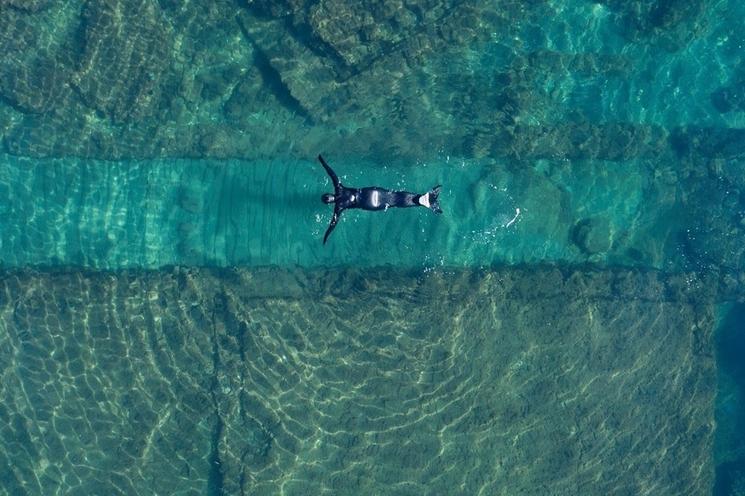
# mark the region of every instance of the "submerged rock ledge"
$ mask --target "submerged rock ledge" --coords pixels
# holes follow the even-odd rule
[[[17,270],[0,272],[0,359],[3,384],[0,394],[0,465],[5,486],[14,494],[166,494],[278,494],[344,493],[389,494],[507,493],[512,494],[705,494],[713,486],[713,404],[717,384],[713,350],[714,304],[690,277],[655,272],[524,267],[415,273],[395,270],[185,269],[110,272]]]

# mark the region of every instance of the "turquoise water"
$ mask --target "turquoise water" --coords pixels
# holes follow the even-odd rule
[[[600,260],[620,265],[681,269],[682,261],[676,258],[676,233],[685,225],[686,206],[676,200],[677,185],[655,185],[649,161],[629,162],[611,169],[609,162],[578,161],[572,166],[540,159],[531,167],[511,172],[503,162],[449,158],[416,165],[332,162],[346,185],[381,184],[393,189],[427,190],[435,184],[443,184],[441,205],[448,215],[436,216],[424,209],[385,212],[374,216],[367,212],[346,211],[328,246],[320,243],[333,210],[320,202],[320,193],[334,190],[318,161],[251,161],[169,160],[103,163],[85,161],[31,160],[6,156],[3,177],[6,199],[3,217],[9,220],[2,232],[3,261],[11,266],[73,264],[105,269],[128,267],[158,268],[167,265],[232,266],[293,265],[312,267],[348,264],[358,266],[392,265],[417,268],[546,262],[581,263]],[[602,238],[592,248],[576,238],[583,221]],[[649,246],[637,247],[639,238],[651,239]]]
[[[447,0],[408,2],[114,0],[110,2],[0,1],[0,7],[0,239],[0,493],[11,494],[745,494],[745,466],[743,302],[745,298],[745,61],[744,4],[733,0],[466,2]],[[315,157],[322,152],[344,184],[423,192],[440,183],[442,216],[421,208],[380,212],[346,211],[326,246],[321,243],[332,212],[319,198],[333,187]]]
[[[744,373],[740,352],[743,348],[743,316],[744,310],[742,303],[727,309],[725,320],[720,325],[717,340],[719,367],[719,391],[715,418],[720,426],[721,432],[715,445],[715,458],[719,460],[714,494],[731,494],[742,489],[743,463],[742,424],[745,393],[742,386],[745,382]]]

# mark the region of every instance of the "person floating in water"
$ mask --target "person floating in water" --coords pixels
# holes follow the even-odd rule
[[[356,208],[373,211],[384,210],[393,207],[409,207],[420,206],[428,208],[438,214],[442,213],[438,200],[441,185],[437,185],[428,192],[423,194],[416,194],[404,191],[392,191],[378,187],[350,188],[341,184],[337,176],[320,154],[318,159],[332,180],[334,187],[334,194],[324,193],[320,199],[326,204],[334,203],[334,212],[328,228],[324,236],[323,243],[325,244],[329,236],[335,227],[342,212],[346,209]]]

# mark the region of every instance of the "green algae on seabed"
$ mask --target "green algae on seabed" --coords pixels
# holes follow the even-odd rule
[[[23,494],[123,492],[127,493],[322,494],[447,494],[456,486],[465,494],[547,494],[612,494],[616,493],[703,494],[713,485],[711,408],[716,378],[712,348],[713,305],[684,278],[656,272],[542,269],[453,270],[417,275],[398,270],[173,269],[156,271],[68,272],[5,271],[0,278],[0,316],[3,387],[0,402],[7,422],[0,437],[0,466],[14,466],[6,484]]]

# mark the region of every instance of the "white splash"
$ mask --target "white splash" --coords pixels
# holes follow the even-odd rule
[[[508,222],[502,227],[507,228],[511,226],[516,221],[520,214],[521,213],[520,208],[516,208],[515,211],[516,212],[514,217]]]

